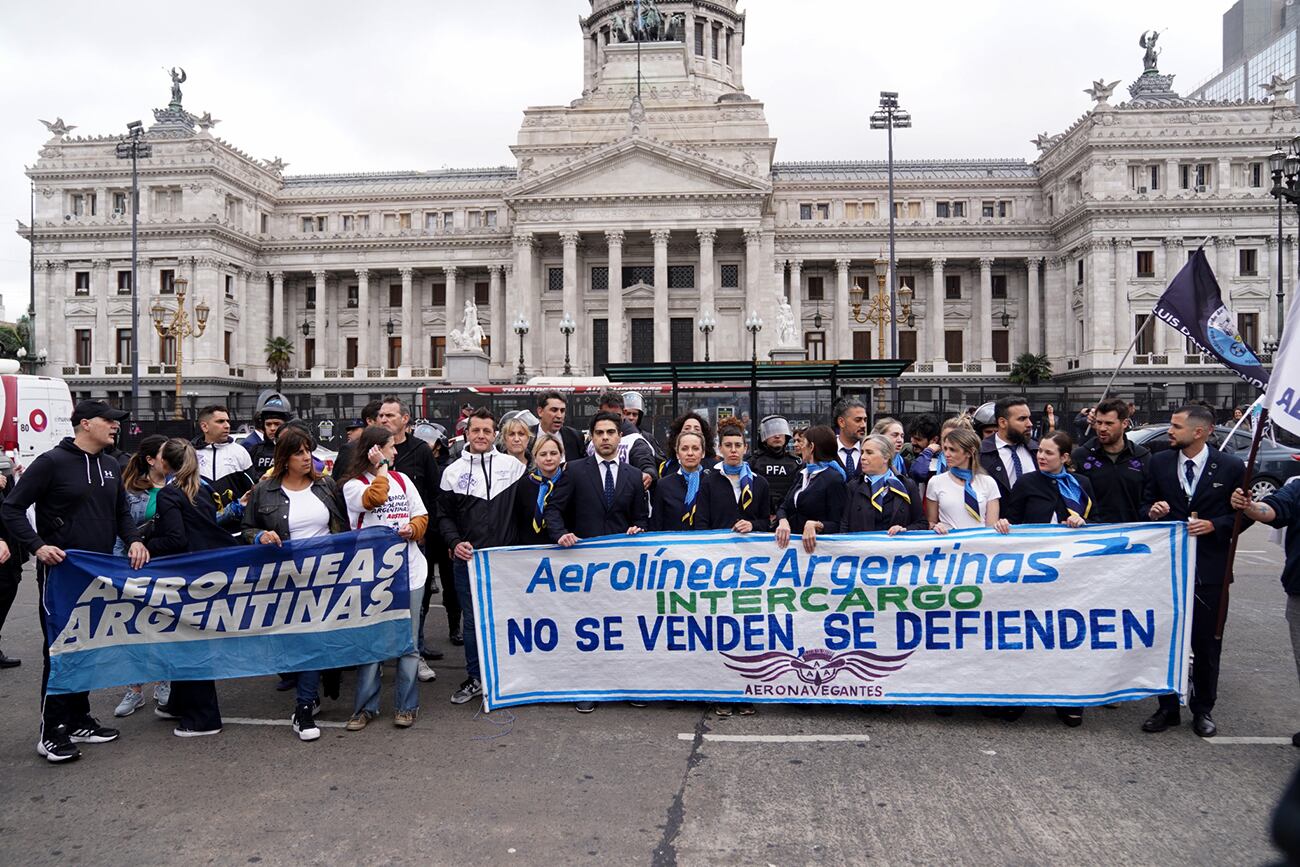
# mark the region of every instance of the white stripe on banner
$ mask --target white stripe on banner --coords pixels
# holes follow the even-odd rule
[[[1185,691],[1195,542],[1182,522],[1084,526],[1018,526],[1007,536],[984,528],[950,533],[837,534],[818,537],[815,555],[806,554],[797,540],[781,550],[772,536],[714,531],[645,534],[586,540],[571,548],[540,546],[478,550],[470,564],[485,701],[489,709],[527,703],[618,700],[868,704],[1089,706]]]

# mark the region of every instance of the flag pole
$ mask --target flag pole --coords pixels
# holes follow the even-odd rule
[[[1218,617],[1215,633],[1215,640],[1222,640],[1226,620],[1229,597],[1229,589],[1232,578],[1235,555],[1244,517],[1243,511],[1236,511],[1220,596]],[[1249,494],[1254,468],[1263,431],[1268,419],[1268,410],[1266,406],[1262,411],[1258,422],[1253,433],[1252,443],[1241,486],[1243,491]]]
[[[1156,318],[1153,312],[1144,322],[1143,326],[1136,331],[1126,351],[1108,380],[1101,396],[1095,405],[1098,406],[1106,400],[1110,389],[1119,372],[1133,351],[1140,337],[1154,322]]]

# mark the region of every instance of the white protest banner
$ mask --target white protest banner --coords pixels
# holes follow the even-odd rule
[[[796,538],[782,551],[769,535],[742,536],[728,532],[666,533],[587,540],[570,549],[541,546],[476,551],[470,568],[485,698],[489,708],[548,701],[648,700],[1086,706],[1185,690],[1195,543],[1181,522],[1066,528],[1051,526],[1016,527],[1007,537],[985,529],[949,533],[843,534],[819,537],[814,555],[805,554]]]
[[[1270,421],[1296,435],[1300,435],[1300,291],[1294,291],[1292,300],[1285,323],[1281,343],[1273,359],[1273,369],[1265,395],[1263,408],[1268,411]]]

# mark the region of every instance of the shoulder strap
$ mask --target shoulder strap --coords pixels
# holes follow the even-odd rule
[[[389,476],[395,480],[405,495],[406,491],[407,493],[406,483],[402,475],[395,471],[390,471]]]

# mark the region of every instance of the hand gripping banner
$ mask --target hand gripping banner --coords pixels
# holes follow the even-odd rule
[[[724,531],[609,537],[584,541],[569,549],[540,546],[477,551],[471,576],[486,701],[490,708],[537,702],[630,700],[1086,706],[1186,690],[1194,543],[1181,522],[1086,527],[1024,526],[1005,536],[984,529],[949,533],[847,534],[819,537],[815,554],[804,553],[797,537],[782,551],[769,535],[743,536]]]
[[[277,545],[242,546],[154,559],[141,570],[131,570],[127,559],[75,550],[51,572],[45,587],[46,631],[50,649],[49,693],[66,693],[155,680],[207,680],[333,668],[398,657],[413,650],[406,543],[390,527],[370,529]]]

